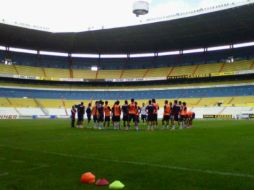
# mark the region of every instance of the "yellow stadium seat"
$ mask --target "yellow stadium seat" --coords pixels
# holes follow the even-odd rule
[[[196,68],[195,64],[194,66],[192,65],[190,66],[184,66],[174,67],[173,71],[171,72],[169,76],[179,76],[188,75],[192,75],[194,71],[195,67]]]
[[[223,72],[229,72],[236,71],[245,70],[249,70],[251,66],[251,61],[241,61],[237,62],[231,63],[226,63],[223,68],[222,71]]]
[[[96,79],[96,76],[97,72],[89,70],[75,70],[74,68],[73,73],[73,78],[89,79]]]
[[[146,74],[146,78],[161,77],[167,77],[170,72],[172,69],[173,68],[167,67],[165,68],[159,68],[149,69],[149,70]]]
[[[63,102],[64,101],[60,100],[56,99],[57,100],[49,99],[36,99],[38,103],[38,104],[40,107],[49,108],[62,108],[64,107]]]
[[[57,78],[55,79],[64,78],[70,78],[70,71],[68,69],[64,69],[50,68],[44,68],[46,75],[47,78]]]
[[[146,69],[142,69],[136,70],[130,69],[132,70],[126,70],[124,71],[122,77],[120,78],[143,78],[144,75],[146,71]]]
[[[19,74],[20,75],[29,76],[33,76],[44,77],[44,73],[42,68],[40,67],[23,66],[22,66],[16,65],[16,68]]]
[[[0,74],[8,74],[17,75],[18,73],[16,71],[14,66],[12,65],[10,65],[0,64]]]
[[[9,98],[9,100],[11,104],[12,107],[38,107],[35,101],[33,100],[35,99],[23,98]]]
[[[100,70],[98,74],[97,79],[119,79],[121,74],[121,70]]]
[[[220,70],[223,64],[221,63],[212,63],[208,64],[203,64],[199,65],[195,73],[193,74],[196,75],[209,75],[211,73],[218,73]]]
[[[7,98],[0,98],[0,107],[11,107],[11,105]]]

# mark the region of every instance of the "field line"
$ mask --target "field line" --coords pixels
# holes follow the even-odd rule
[[[44,151],[40,151],[15,147],[9,146],[0,145],[0,147],[2,147],[16,150],[34,152],[52,155],[63,157],[73,158],[82,159],[88,159],[94,161],[108,162],[120,164],[126,164],[140,166],[145,166],[158,168],[165,169],[183,171],[189,172],[193,172],[207,174],[224,176],[241,177],[246,178],[250,178],[254,179],[254,175],[252,174],[241,173],[235,172],[229,172],[214,170],[199,169],[193,168],[184,167],[169,165],[158,164],[145,162],[128,161],[122,160],[110,159],[102,158],[87,156],[75,155],[63,153]],[[34,169],[38,169],[42,168],[47,167],[46,165],[42,165]]]

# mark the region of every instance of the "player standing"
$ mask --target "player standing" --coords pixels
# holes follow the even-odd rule
[[[151,100],[149,100],[149,105],[146,107],[147,115],[148,113],[147,118],[148,130],[149,130],[153,131],[154,129],[154,109],[155,109],[154,105],[153,105]]]
[[[77,112],[75,108],[75,104],[73,107],[72,105],[71,116],[71,128],[74,128],[75,126],[75,122],[76,112]]]
[[[188,125],[187,123],[187,128],[192,128],[193,126],[192,127],[193,121],[195,118],[195,113],[190,111],[188,112],[187,113],[187,119],[188,123],[187,121]]]
[[[154,122],[156,129],[158,126],[158,113],[159,107],[158,102],[157,104],[155,99],[152,99],[152,103],[154,107]]]
[[[136,119],[135,123],[135,127],[136,131],[139,131],[139,125],[138,127],[139,121],[139,116],[141,112],[141,108],[139,107],[137,102],[135,102],[135,114],[136,116],[135,121]]]
[[[186,102],[183,102],[182,105],[181,109],[180,114],[181,121],[180,126],[181,129],[185,128],[187,123],[186,124],[187,118],[187,107]]]
[[[171,128],[172,128],[174,121],[174,117],[172,109],[173,111],[173,105],[171,101],[169,104],[171,112],[170,110],[170,119],[171,125],[170,123]]]
[[[141,119],[143,122],[144,123],[147,119],[147,115],[145,103],[142,103],[141,114]]]
[[[97,117],[98,125],[98,129],[101,129],[99,130],[103,129],[104,115],[104,105],[103,107],[104,103],[102,100],[98,102],[97,107]]]
[[[176,126],[176,124],[177,122],[179,126],[179,120],[180,106],[178,105],[178,101],[176,100],[174,100],[174,104],[172,110],[173,119],[173,123],[172,130],[175,130]]]
[[[116,101],[112,109],[113,117],[112,116],[114,123],[114,129],[116,130],[120,130],[120,121],[121,111],[120,102],[118,101]]]
[[[85,111],[85,107],[83,102],[80,102],[82,103],[76,106],[77,108],[78,117],[77,126],[78,128],[82,128],[83,126],[84,117]]]
[[[131,121],[133,121],[136,127],[136,108],[135,101],[132,97],[131,102],[128,107],[129,113],[128,128],[125,129],[128,130],[130,129],[130,125]]]
[[[166,128],[169,129],[169,123],[171,111],[171,108],[169,104],[168,105],[168,100],[165,100],[164,111],[162,122],[162,129],[165,129],[165,122],[166,124]]]
[[[98,101],[96,101],[94,106],[92,108],[92,112],[93,118],[94,126],[95,130],[98,126],[97,125],[97,107]]]
[[[92,111],[91,107],[91,103],[89,103],[87,108],[86,111],[87,118],[88,122],[88,127],[90,124]]]
[[[122,109],[121,109],[123,113],[123,126],[126,130],[127,129],[126,122],[128,126],[129,116],[129,107],[128,109],[129,105],[128,107],[128,102],[129,101],[125,100],[125,104],[123,106],[122,104]]]
[[[110,122],[110,115],[111,109],[108,104],[108,101],[105,101],[104,111],[105,115],[104,128],[109,128]]]

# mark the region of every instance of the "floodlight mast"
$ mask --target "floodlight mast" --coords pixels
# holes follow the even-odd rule
[[[148,14],[149,10],[149,2],[142,0],[138,0],[140,1],[135,1],[133,5],[133,12],[136,16],[137,17],[141,16],[139,15],[144,15]]]

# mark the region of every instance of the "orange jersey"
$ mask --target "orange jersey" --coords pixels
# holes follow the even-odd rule
[[[129,104],[129,114],[135,115],[136,113],[136,107],[134,103],[130,103],[132,104]]]
[[[158,113],[159,107],[158,103],[153,103],[153,105],[155,109],[154,110],[154,114],[157,114]]]
[[[93,106],[92,109],[92,114],[93,116],[97,115],[97,111],[96,106]]]
[[[164,115],[165,115],[169,116],[171,112],[171,108],[170,105],[166,104],[165,103],[164,110]]]
[[[181,110],[180,115],[184,115],[182,116],[187,115],[187,107],[185,106],[183,106]]]
[[[187,115],[188,118],[192,118],[194,113],[194,112],[189,111],[188,110]]]
[[[121,109],[119,105],[114,105],[113,108],[113,112],[114,116],[120,116],[121,114]]]
[[[110,112],[111,110],[109,106],[105,106],[104,109],[105,116],[108,117],[110,116]]]

